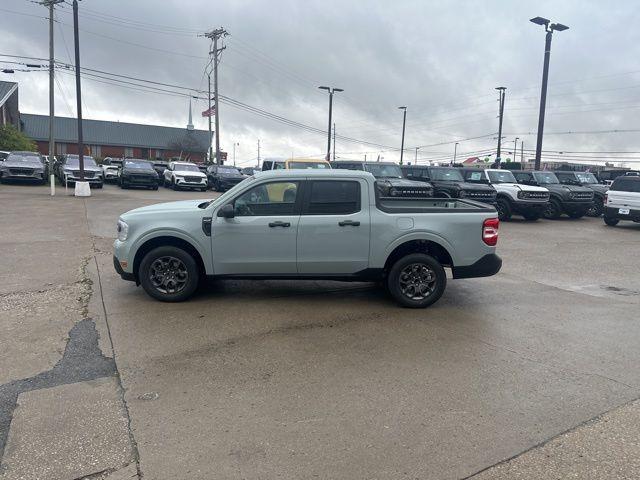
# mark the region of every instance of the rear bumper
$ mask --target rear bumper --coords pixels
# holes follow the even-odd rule
[[[452,267],[453,278],[456,279],[468,278],[485,277],[494,275],[500,271],[502,264],[502,259],[496,254],[487,254],[471,265],[467,266],[457,266]]]
[[[604,216],[608,218],[615,218],[621,220],[640,222],[640,210],[636,209],[630,209],[629,214],[619,214],[619,207],[605,207]]]

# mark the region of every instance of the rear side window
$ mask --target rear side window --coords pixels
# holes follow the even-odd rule
[[[640,181],[618,177],[613,183],[609,190],[616,191],[620,191],[629,192],[640,193]]]
[[[360,209],[360,183],[353,181],[313,181],[311,183],[308,202],[303,213],[309,215],[333,215],[357,213]]]

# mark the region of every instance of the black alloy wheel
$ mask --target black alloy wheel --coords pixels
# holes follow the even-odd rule
[[[414,253],[401,258],[392,266],[387,277],[387,287],[391,295],[400,305],[410,308],[424,308],[436,302],[442,295],[446,286],[446,274],[443,267],[436,259],[429,255],[421,253]]]

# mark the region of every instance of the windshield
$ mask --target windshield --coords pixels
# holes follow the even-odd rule
[[[152,166],[149,162],[141,160],[136,160],[134,161],[130,160],[126,160],[123,164],[123,168],[140,169],[153,170]]]
[[[229,167],[218,167],[218,173],[221,173],[231,175],[238,175],[239,173],[237,169]]]
[[[21,154],[9,154],[9,155],[6,159],[7,162],[28,162],[41,161],[39,156],[35,155]]]
[[[193,171],[198,172],[200,171],[198,167],[196,165],[192,164],[175,164],[174,169],[177,171]]]
[[[365,164],[364,167],[365,171],[372,173],[374,177],[379,178],[402,178],[402,172],[398,165],[379,164],[371,163],[369,164]]]
[[[73,167],[79,167],[79,158],[77,157],[67,157],[65,164],[66,166]],[[85,167],[93,167],[97,166],[93,157],[92,157],[87,156],[83,157]]]
[[[454,168],[433,168],[429,170],[429,175],[432,180],[441,181],[449,181],[462,182],[463,178],[459,171]]]
[[[536,181],[540,184],[560,184],[559,180],[553,172],[534,172],[533,175]]]
[[[506,170],[501,170],[499,171],[487,171],[491,183],[517,183],[515,178],[511,172]]]
[[[580,172],[576,172],[576,176],[581,183],[592,184],[597,184],[598,180],[597,179],[593,173]]]
[[[324,162],[301,162],[291,161],[287,163],[289,169],[329,169],[331,165],[329,165]]]

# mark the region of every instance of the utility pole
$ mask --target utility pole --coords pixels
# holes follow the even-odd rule
[[[49,8],[49,167],[51,196],[55,196],[55,178],[53,170],[55,152],[54,129],[55,104],[54,97],[54,10],[54,5],[61,3],[65,0],[46,0],[41,3]]]
[[[237,146],[241,145],[239,143],[234,141],[233,144],[233,165],[235,168],[236,164],[236,146]]]
[[[499,123],[498,140],[497,149],[496,168],[500,168],[501,156],[501,147],[502,133],[503,117],[504,109],[505,93],[506,87],[495,87],[499,92],[500,100],[499,98],[500,103],[499,110]]]
[[[513,161],[515,162],[516,161],[517,151],[517,142],[519,139],[519,137],[516,137],[514,141]]]
[[[212,108],[211,101],[211,74],[210,70],[207,74],[208,80],[208,120],[209,142],[209,163],[213,163],[213,153],[212,148],[213,150],[212,141],[213,140],[212,133],[212,126],[211,113],[212,115],[211,108]],[[216,113],[216,119],[217,117],[217,111]]]
[[[418,156],[418,151],[420,147],[415,147],[415,157],[414,164],[418,165],[417,164]]]
[[[80,71],[79,33],[78,20],[78,0],[73,0],[74,37],[75,59],[75,70],[76,90],[77,112],[78,144],[79,168],[79,176],[82,183],[84,183],[85,176],[84,165],[84,152],[82,120],[81,78]],[[78,189],[76,181],[76,192]]]
[[[453,160],[451,164],[452,167],[456,162],[457,154],[457,147],[459,144],[459,142],[456,142],[454,145],[454,155]]]
[[[405,106],[401,106],[397,108],[403,110],[403,118],[402,137],[401,142],[400,161],[400,165],[404,164],[403,163],[404,143],[405,136],[406,116],[407,107]]]
[[[257,156],[258,166],[260,166],[260,139],[258,139],[257,142]]]
[[[563,31],[568,29],[568,26],[558,23],[550,23],[550,20],[540,17],[535,17],[530,20],[531,22],[544,27],[546,32],[543,71],[541,91],[537,137],[535,160],[535,170],[540,170],[541,156],[545,115],[548,77],[551,45],[553,31]]]
[[[328,91],[329,95],[329,113],[328,124],[327,137],[328,135],[327,142],[327,148],[325,160],[330,161],[331,145],[331,141],[332,119],[332,104],[333,96],[334,92],[341,92],[345,90],[339,88],[323,86],[320,86],[317,88]]]
[[[523,153],[524,145],[524,141],[521,141],[521,166],[524,162],[524,157]]]
[[[336,147],[336,130],[335,121],[333,124],[333,161],[337,160],[336,159],[336,155],[335,151]]]
[[[218,65],[222,51],[227,47],[223,46],[218,49],[218,41],[227,36],[228,32],[223,28],[221,27],[204,34],[205,37],[210,39],[213,44],[209,55],[213,55],[214,90],[215,131],[215,157],[217,165],[221,165],[220,150],[219,108],[218,77]]]

